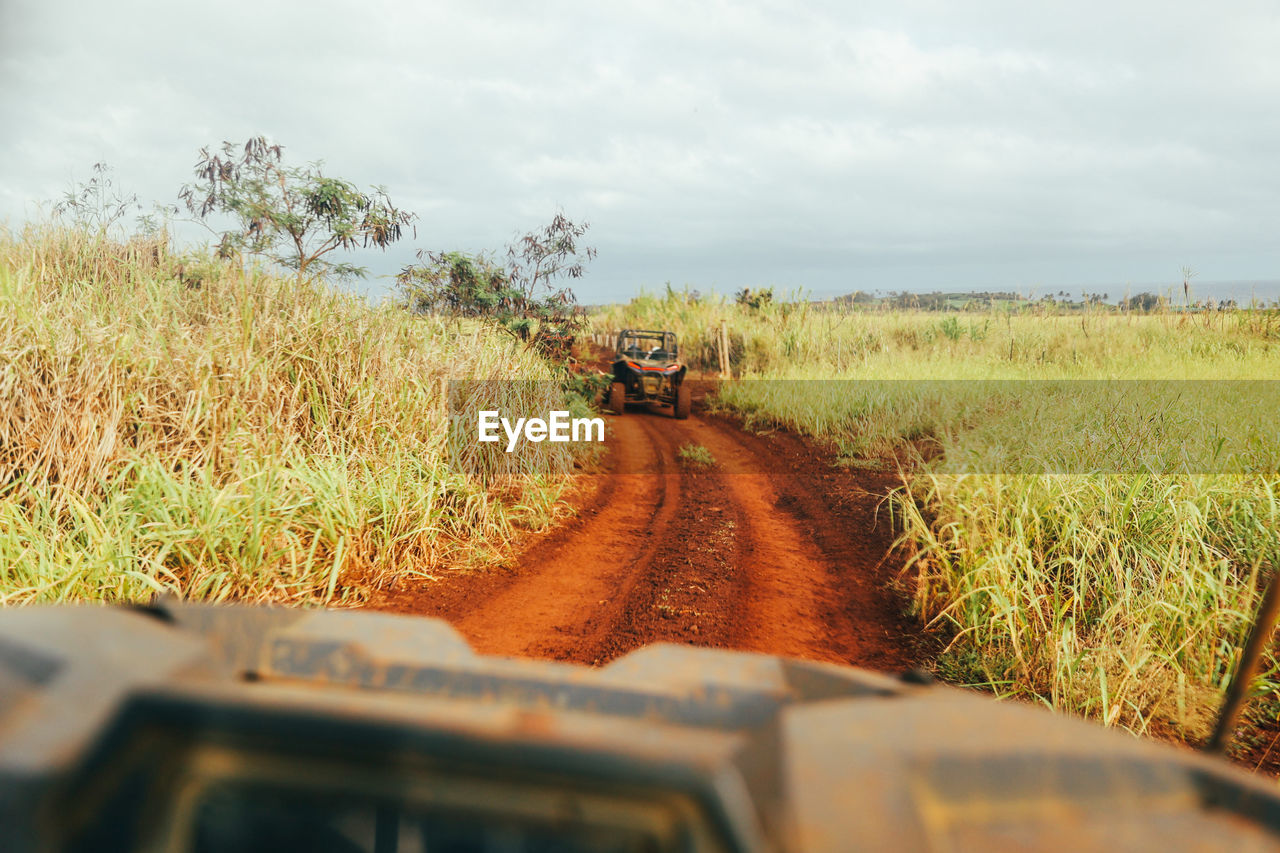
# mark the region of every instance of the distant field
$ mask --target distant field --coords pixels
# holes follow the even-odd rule
[[[782,425],[836,442],[852,465],[922,451],[892,506],[911,557],[903,581],[913,590],[918,614],[950,641],[936,668],[953,681],[979,685],[1131,729],[1203,737],[1233,669],[1266,578],[1280,563],[1280,439],[1268,385],[1214,381],[1280,379],[1280,312],[1261,310],[1125,315],[1114,308],[948,313],[877,310],[837,312],[777,303],[754,310],[715,297],[696,301],[672,292],[599,313],[597,327],[666,327],[681,332],[686,357],[705,369],[717,370],[715,337],[722,321],[729,329],[734,374],[748,380],[723,386],[720,399],[758,428]],[[1280,710],[1280,665],[1272,654],[1253,713],[1274,719]],[[1015,380],[1064,380],[1061,393],[1030,414]],[[1125,405],[1099,405],[1097,379],[1132,380],[1139,393]],[[1175,387],[1138,380],[1199,380],[1168,396],[1147,389]],[[855,385],[812,380],[875,380]],[[1220,435],[1208,425],[1228,425]]]
[[[481,329],[369,306],[325,286],[248,273],[205,257],[170,257],[162,243],[98,241],[81,232],[32,225],[20,233],[0,233],[0,517],[0,602],[129,601],[167,590],[193,598],[355,603],[387,576],[429,572],[443,563],[466,563],[500,550],[516,530],[548,522],[573,461],[566,452],[558,473],[511,478],[500,490],[459,469],[447,456],[447,379],[549,379],[546,365],[512,340]],[[554,383],[481,383],[496,394],[553,394]],[[546,409],[551,400],[520,401]]]

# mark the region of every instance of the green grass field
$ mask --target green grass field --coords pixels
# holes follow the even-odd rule
[[[946,314],[902,311],[836,312],[779,303],[755,311],[713,296],[696,301],[670,291],[595,315],[597,328],[674,328],[694,366],[717,369],[714,338],[722,321],[729,329],[735,376],[750,380],[723,385],[720,401],[757,427],[780,425],[833,441],[852,465],[891,455],[904,463],[904,484],[891,503],[910,557],[903,578],[920,616],[949,643],[936,666],[944,676],[1142,732],[1174,733],[1193,740],[1203,737],[1233,670],[1265,580],[1280,564],[1280,429],[1269,385],[1215,381],[1280,379],[1280,314],[1273,310],[1138,315],[1115,311]],[[1271,655],[1252,712],[1274,718],[1280,709],[1280,666]],[[1079,380],[1127,380],[1143,392],[1125,402],[1104,400],[1106,384]],[[1142,380],[1192,380],[1186,386]]]
[[[137,600],[165,590],[192,598],[355,603],[386,577],[472,561],[503,548],[516,531],[549,522],[573,461],[567,450],[555,465],[497,482],[447,454],[447,382],[452,378],[488,379],[492,394],[555,394],[553,382],[506,383],[510,379],[550,379],[546,365],[521,346],[482,329],[414,316],[392,306],[377,309],[321,284],[301,285],[199,257],[170,258],[163,243],[114,242],[55,227],[30,226],[20,233],[0,232],[0,469],[0,603]],[[516,408],[549,408],[549,400],[502,400]]]

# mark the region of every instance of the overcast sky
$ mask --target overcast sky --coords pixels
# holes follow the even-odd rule
[[[1275,3],[1133,2],[1018,2],[700,3],[268,2],[168,3],[0,0],[0,218],[17,225],[103,160],[115,167],[115,181],[146,200],[175,201],[202,145],[262,133],[283,144],[294,162],[322,159],[331,174],[386,187],[395,202],[420,214],[416,236],[390,253],[362,259],[376,273],[392,273],[419,248],[499,249],[516,234],[544,224],[557,209],[589,223],[599,257],[577,290],[585,303],[612,300],[665,283],[726,291],[762,284],[832,294],[856,289],[997,288],[1041,293],[1067,286],[1172,282],[1187,264],[1204,280],[1280,279],[1280,13]],[[386,280],[370,279],[368,293],[385,292]]]

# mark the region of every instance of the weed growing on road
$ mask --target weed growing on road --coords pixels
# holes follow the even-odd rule
[[[678,449],[677,453],[681,463],[687,467],[696,468],[709,468],[715,464],[715,459],[709,449],[701,445],[685,444]]]

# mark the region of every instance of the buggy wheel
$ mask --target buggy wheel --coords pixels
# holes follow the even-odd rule
[[[691,400],[690,389],[683,382],[677,387],[676,400],[674,407],[674,415],[676,419],[684,420],[689,417],[691,409]]]
[[[625,413],[625,387],[624,383],[615,381],[611,384],[608,399],[608,407],[617,414],[621,415]]]

